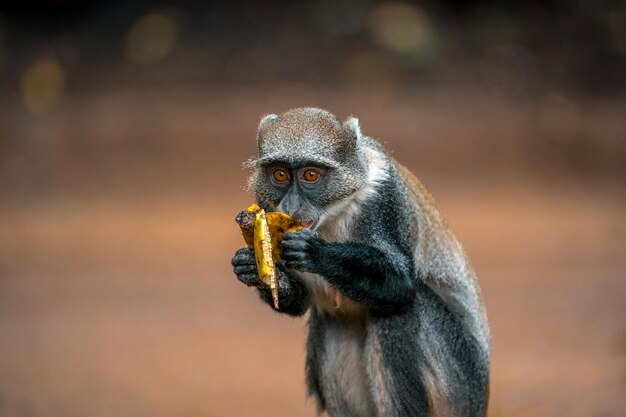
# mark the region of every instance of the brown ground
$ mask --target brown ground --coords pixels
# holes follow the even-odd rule
[[[626,278],[626,195],[623,184],[529,169],[527,142],[532,144],[538,128],[528,117],[530,107],[491,107],[488,101],[468,105],[456,99],[434,104],[393,99],[385,93],[366,95],[285,89],[280,92],[197,92],[180,88],[158,93],[115,90],[69,95],[54,113],[39,119],[28,115],[13,98],[3,99],[0,132],[9,139],[2,169],[3,200],[0,206],[0,416],[314,416],[314,403],[306,400],[303,376],[305,321],[275,314],[234,278],[228,261],[242,243],[233,215],[252,200],[241,190],[245,177],[238,164],[254,152],[253,133],[259,114],[308,103],[360,116],[364,131],[386,139],[388,147],[426,181],[475,265],[487,306],[493,338],[490,411],[493,416],[622,416],[626,410]],[[623,106],[585,118],[582,128],[606,116],[607,136],[624,133],[613,114],[622,114]],[[562,128],[557,121],[544,131]]]

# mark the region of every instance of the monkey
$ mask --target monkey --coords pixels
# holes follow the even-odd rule
[[[267,211],[279,211],[290,215],[304,226],[302,230],[285,234],[281,243],[282,259],[277,265],[279,288],[279,313],[300,317],[308,312],[305,370],[308,395],[315,398],[318,414],[325,412],[331,417],[340,417],[485,416],[488,400],[490,338],[485,309],[476,279],[462,247],[439,212],[432,197],[416,177],[390,155],[377,140],[362,134],[358,119],[350,117],[343,123],[332,113],[316,108],[298,108],[262,117],[256,133],[258,155],[243,164],[251,170],[247,186],[255,194],[257,204]],[[231,262],[238,281],[257,289],[262,300],[274,308],[270,291],[258,278],[253,249],[243,248],[237,251]]]

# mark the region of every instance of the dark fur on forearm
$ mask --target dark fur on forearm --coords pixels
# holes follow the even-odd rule
[[[291,248],[298,245],[306,251],[308,256],[293,255],[289,253],[285,254],[287,260],[287,267],[306,271],[321,275],[334,287],[351,299],[369,307],[375,312],[386,313],[395,313],[405,311],[414,300],[415,294],[414,271],[410,260],[397,253],[389,251],[385,252],[366,244],[350,242],[342,243],[330,243],[323,240],[320,236],[313,232],[308,231],[303,233],[297,233],[293,235],[303,235],[304,244],[285,243],[284,247]]]

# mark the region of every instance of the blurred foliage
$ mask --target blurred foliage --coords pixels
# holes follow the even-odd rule
[[[34,113],[43,113],[56,104],[58,100],[63,87],[64,79],[63,71],[56,59],[46,58],[36,62],[26,70],[22,78],[21,87],[22,97],[25,104],[30,111]]]
[[[128,32],[126,43],[126,56],[129,61],[141,64],[147,64],[159,61],[167,56],[171,51],[174,45],[176,38],[176,26],[171,16],[166,14],[148,14],[137,21]]]
[[[270,83],[278,81],[292,81],[312,83],[354,83],[351,76],[369,83],[463,83],[513,89],[525,94],[541,91],[545,83],[579,94],[623,94],[626,78],[626,3],[550,1],[546,2],[434,1],[416,2],[352,0],[291,2],[282,0],[270,2],[159,1],[151,2],[7,1],[0,4],[0,83],[7,85],[20,78],[24,69],[43,56],[53,54],[67,71],[69,80],[92,79],[121,72],[132,82],[160,82],[165,76],[192,82]],[[129,70],[136,63],[159,63],[157,69]]]

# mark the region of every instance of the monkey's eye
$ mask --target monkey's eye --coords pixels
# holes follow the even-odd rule
[[[287,172],[283,169],[278,168],[280,169],[275,169],[272,174],[274,180],[280,183],[283,183],[289,180],[289,176]]]
[[[318,170],[312,169],[306,169],[308,170],[304,171],[303,176],[304,181],[312,183],[317,182],[320,176],[320,172]]]

